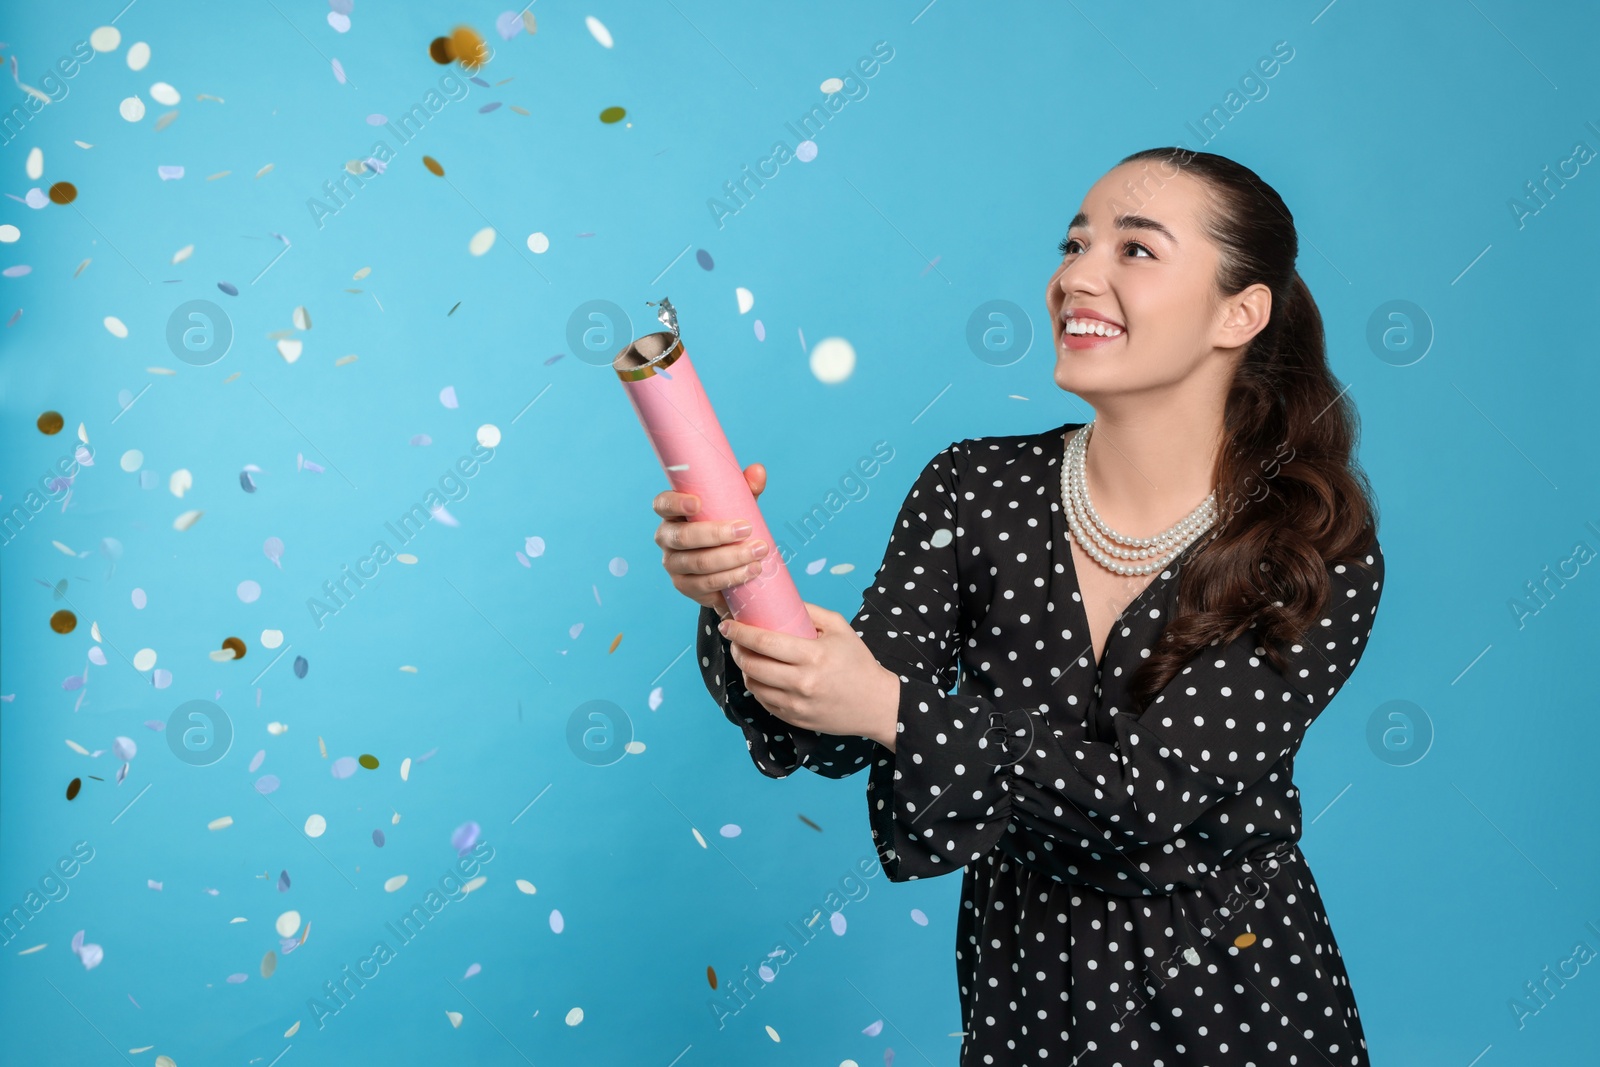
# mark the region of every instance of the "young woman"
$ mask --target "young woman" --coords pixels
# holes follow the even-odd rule
[[[722,590],[749,579],[761,553],[728,524],[690,522],[694,498],[668,491],[655,499],[664,565],[677,589],[701,605],[697,649],[705,682],[769,778],[804,768],[837,779],[867,767],[869,819],[882,864],[893,882],[963,871],[956,940],[965,1066],[1289,1064],[1369,1066],[1362,1022],[1318,889],[1299,846],[1303,808],[1291,774],[1302,739],[1362,658],[1380,598],[1384,574],[1371,490],[1353,454],[1359,420],[1327,365],[1320,313],[1295,267],[1298,242],[1292,216],[1276,192],[1249,169],[1218,155],[1162,147],[1130,155],[1092,187],[1068,230],[1045,295],[1056,341],[1054,382],[1093,407],[1094,419],[1034,433],[956,441],[928,462],[904,499],[885,557],[854,619],[808,604],[820,635],[810,641],[732,621]],[[745,473],[753,491],[765,487],[765,470],[754,464]]]

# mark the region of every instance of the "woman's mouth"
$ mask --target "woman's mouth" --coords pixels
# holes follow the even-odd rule
[[[1061,333],[1061,342],[1067,349],[1080,350],[1098,347],[1119,339],[1126,333],[1122,328],[1098,319],[1068,317],[1064,321]]]

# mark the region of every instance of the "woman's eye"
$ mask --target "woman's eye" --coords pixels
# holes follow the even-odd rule
[[[1058,247],[1059,254],[1064,257],[1076,249],[1081,250],[1080,242],[1075,238],[1065,238],[1060,243]],[[1153,253],[1145,246],[1137,242],[1129,241],[1123,247],[1124,252],[1133,247],[1139,249],[1145,253],[1145,257],[1153,258]]]

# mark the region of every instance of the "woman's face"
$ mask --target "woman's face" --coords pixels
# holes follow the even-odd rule
[[[1059,387],[1098,407],[1120,394],[1132,394],[1180,382],[1208,363],[1231,379],[1233,361],[1213,362],[1245,344],[1267,322],[1271,296],[1264,285],[1223,301],[1213,290],[1221,252],[1200,227],[1206,186],[1184,172],[1164,177],[1167,170],[1148,160],[1115,167],[1091,188],[1065,236],[1065,253],[1046,290],[1056,352],[1054,378]],[[1068,318],[1075,309],[1095,313],[1120,329],[1120,337],[1069,335]]]

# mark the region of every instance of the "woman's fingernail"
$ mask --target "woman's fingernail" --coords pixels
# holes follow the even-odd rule
[[[753,527],[749,522],[741,521],[733,525],[733,532],[736,537],[742,538],[747,536],[753,531]]]
[[[725,620],[718,624],[718,630],[723,636],[727,636],[729,623]]]

